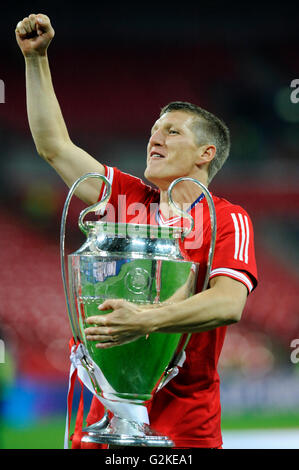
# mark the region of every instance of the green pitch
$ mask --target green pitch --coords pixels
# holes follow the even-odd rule
[[[65,416],[57,416],[52,418],[41,420],[34,425],[26,428],[18,429],[12,427],[5,423],[1,423],[0,448],[5,449],[63,449],[65,424]],[[248,413],[235,416],[223,416],[222,421],[222,430],[269,429],[276,429],[299,428],[299,412],[280,413],[278,414],[265,413],[259,412]]]

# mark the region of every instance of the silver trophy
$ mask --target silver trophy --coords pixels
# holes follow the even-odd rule
[[[179,242],[190,234],[195,224],[189,213],[181,210],[172,200],[172,190],[177,183],[188,180],[199,185],[206,198],[210,212],[211,232],[211,241],[203,290],[207,289],[214,252],[216,236],[216,220],[214,204],[210,193],[203,184],[192,178],[179,178],[172,183],[168,190],[169,204],[176,213],[189,220],[189,228],[119,223],[113,223],[105,221],[83,221],[87,214],[91,212],[103,211],[109,200],[111,193],[111,185],[105,176],[95,173],[88,173],[77,180],[70,189],[63,209],[60,238],[60,251],[63,283],[66,299],[69,320],[74,340],[78,345],[79,362],[87,378],[85,384],[107,409],[102,420],[84,429],[87,434],[83,438],[84,442],[103,443],[112,446],[141,446],[174,447],[174,442],[167,436],[162,435],[150,427],[146,404],[169,380],[178,373],[178,366],[183,363],[185,350],[191,334],[163,333],[153,333],[126,344],[106,349],[96,349],[95,342],[86,340],[84,330],[89,325],[85,323],[87,317],[103,314],[97,308],[107,299],[123,299],[148,308],[158,308],[166,303],[173,303],[187,298],[194,294],[195,290],[199,265],[183,258]],[[81,211],[78,222],[80,230],[86,235],[86,241],[77,251],[67,256],[68,271],[66,267],[65,244],[66,218],[71,199],[79,184],[89,178],[100,178],[107,187],[105,199]],[[108,410],[113,413],[112,419],[108,419]]]

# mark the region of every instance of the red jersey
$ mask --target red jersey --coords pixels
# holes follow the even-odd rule
[[[201,447],[210,448],[222,446],[221,425],[220,388],[217,366],[224,340],[227,327],[223,326],[208,331],[192,334],[185,351],[186,357],[184,364],[179,369],[179,374],[167,383],[154,397],[149,406],[150,425],[154,429],[170,437],[175,443],[175,447]],[[216,196],[212,195],[217,219],[217,233],[215,250],[210,279],[216,276],[227,276],[242,282],[250,292],[257,286],[257,272],[255,259],[253,230],[251,220],[243,208]],[[106,217],[117,222],[127,222],[172,225],[180,223],[180,217],[175,217],[165,220],[158,207],[160,195],[159,191],[145,184],[141,179],[122,172],[116,168],[105,167],[107,177],[113,186]],[[207,203],[203,195],[190,206],[190,212],[195,221],[193,244],[186,238],[181,247],[186,257],[200,264],[197,288],[197,292],[201,291],[205,276],[211,236],[210,216]],[[99,420],[103,414],[103,408],[100,402],[94,397],[87,420],[89,424]],[[105,195],[106,189],[104,184],[100,198]],[[201,214],[201,217],[196,216],[196,211]]]

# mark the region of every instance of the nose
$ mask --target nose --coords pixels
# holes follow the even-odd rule
[[[150,146],[154,146],[158,145],[162,146],[164,142],[164,138],[163,133],[160,129],[157,129],[151,136],[149,140],[149,142]]]

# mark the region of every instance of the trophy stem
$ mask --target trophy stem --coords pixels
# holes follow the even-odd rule
[[[163,435],[151,429],[149,425],[145,424],[142,424],[122,418],[114,415],[110,422],[105,428],[90,430],[90,426],[88,429],[88,434],[82,437],[82,442],[87,443],[109,444],[109,446],[132,447],[174,447],[174,442],[166,436]]]

